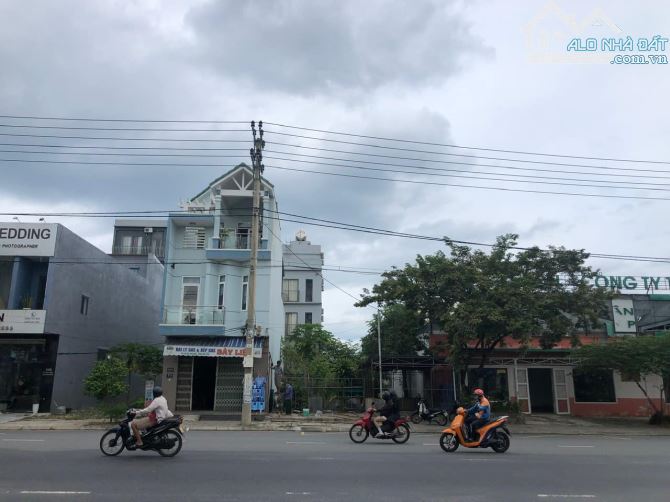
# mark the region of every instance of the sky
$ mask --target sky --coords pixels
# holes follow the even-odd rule
[[[670,47],[652,52],[637,51],[639,38],[670,37],[670,4],[647,1],[366,1],[99,0],[33,1],[29,10],[22,2],[0,0],[0,140],[0,213],[173,210],[248,156],[249,120],[265,120],[265,177],[275,185],[280,211],[408,233],[487,243],[504,233],[519,233],[521,245],[562,246],[599,253],[670,257],[670,231],[666,219],[670,205],[670,146],[666,136],[670,122],[668,64],[612,64],[615,54],[670,55]],[[446,248],[441,242],[389,237],[283,222],[282,237],[287,243],[302,228],[311,242],[323,246],[326,266],[383,271]],[[324,295],[325,327],[341,338],[355,341],[365,334],[373,310],[353,307],[354,299],[380,279],[376,275],[328,271]],[[111,251],[113,219],[48,217],[63,224],[107,252]],[[667,263],[595,259],[588,262],[608,275],[670,275]],[[628,35],[636,45],[633,52],[567,51],[572,39],[625,39]],[[87,122],[10,118],[6,116],[191,121],[242,121],[238,124]],[[655,163],[605,161],[496,152],[480,148],[589,157],[660,161]],[[435,145],[380,140],[293,129],[278,124],[427,143]],[[596,194],[604,198],[520,192],[511,189]],[[146,131],[150,129],[243,129],[237,132]],[[138,146],[153,146],[161,157],[132,156]],[[314,171],[411,181],[386,181],[318,174]],[[168,142],[164,139],[226,139],[238,142]],[[108,147],[104,149],[44,148],[43,144]],[[390,173],[352,168],[356,166],[410,172]],[[68,129],[63,127],[93,127],[123,131]],[[184,148],[237,148],[237,150],[184,150]],[[69,136],[63,139],[15,135]],[[518,175],[550,177],[554,179],[522,178]],[[81,155],[82,151],[116,155]],[[195,152],[211,157],[185,157]]]

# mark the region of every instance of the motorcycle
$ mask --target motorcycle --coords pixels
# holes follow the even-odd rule
[[[449,413],[445,410],[430,410],[427,406],[423,398],[419,398],[418,406],[418,410],[410,416],[412,423],[417,424],[421,423],[423,421],[430,423],[434,420],[438,425],[443,426],[447,424],[449,417]]]
[[[507,427],[508,416],[503,416],[492,420],[474,432],[480,436],[476,439],[466,439],[465,430],[466,425],[464,424],[466,412],[463,407],[459,407],[454,418],[449,427],[443,430],[439,442],[442,449],[446,452],[450,453],[456,451],[460,445],[469,448],[486,448],[491,447],[496,453],[503,453],[508,450],[510,443],[510,439],[511,433]]]
[[[143,432],[142,437],[143,444],[139,449],[144,450],[153,450],[165,457],[172,457],[178,454],[182,447],[183,440],[182,436],[185,432],[183,425],[183,417],[177,415],[166,419]],[[126,418],[103,434],[100,441],[100,449],[104,455],[115,456],[121,453],[124,448],[130,451],[138,449],[129,423],[135,418],[136,414],[135,410],[131,409],[126,412]]]
[[[383,437],[375,437],[379,431],[372,418],[374,414],[377,410],[371,406],[366,412],[361,419],[357,420],[352,426],[349,431],[349,436],[352,441],[359,444],[365,442],[369,435],[376,439],[390,439],[399,444],[402,444],[408,441],[410,436],[410,427],[406,418],[399,418],[393,424],[393,429],[389,431],[381,431],[385,433]],[[384,429],[387,423],[381,428]]]

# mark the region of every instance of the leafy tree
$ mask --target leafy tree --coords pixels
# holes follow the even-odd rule
[[[424,320],[404,305],[399,303],[384,305],[381,309],[380,329],[381,333],[381,347],[383,356],[391,356],[412,355],[426,348],[426,340],[422,333],[424,329]],[[368,324],[368,333],[361,339],[361,351],[364,359],[378,359],[378,318],[380,314],[376,313]]]
[[[482,368],[489,354],[509,336],[528,346],[531,337],[538,337],[543,348],[550,348],[564,336],[571,336],[577,345],[579,329],[587,331],[605,314],[605,300],[610,297],[609,293],[592,285],[596,272],[584,264],[589,255],[585,251],[551,247],[547,251],[536,247],[517,251],[517,235],[507,234],[499,237],[489,254],[445,239],[450,251],[450,257],[441,252],[428,256],[417,256],[416,263],[384,273],[382,281],[373,288],[372,292],[365,292],[357,306],[379,303],[386,305],[402,304],[424,321],[429,332],[439,327],[446,332],[448,350],[455,364],[463,369],[469,364],[474,348]]]
[[[589,369],[601,369],[614,370],[633,380],[648,401],[653,411],[652,421],[662,421],[665,401],[664,397],[668,396],[668,384],[670,384],[670,335],[658,336],[647,336],[627,337],[620,340],[610,339],[609,343],[602,345],[594,345],[584,346],[572,352],[580,368]],[[661,406],[657,406],[656,402],[650,397],[644,383],[651,374],[661,377],[661,385],[659,386]]]
[[[125,381],[127,371],[125,364],[121,360],[114,358],[111,358],[100,361],[98,361],[84,381],[85,394],[95,397],[99,401],[103,401],[107,399],[117,397],[124,393],[127,389]]]
[[[130,401],[130,395],[131,379],[133,374],[137,374],[149,379],[153,379],[162,372],[163,355],[161,350],[155,346],[135,343],[124,343],[111,348],[110,352],[110,356],[123,362],[126,368],[127,392],[127,400]]]
[[[316,324],[298,325],[293,332],[285,337],[282,343],[282,358],[288,380],[292,384],[297,400],[303,402],[311,388],[330,389],[330,392],[325,391],[323,396],[326,401],[336,395],[342,380],[359,377],[360,353],[354,345],[346,343],[338,339],[320,325]]]

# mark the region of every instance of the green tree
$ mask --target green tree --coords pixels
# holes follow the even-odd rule
[[[493,349],[504,343],[505,338],[512,337],[527,346],[532,337],[537,337],[544,348],[550,348],[564,336],[571,336],[577,345],[579,330],[589,331],[605,313],[606,301],[610,293],[591,285],[597,272],[584,264],[589,255],[585,251],[551,247],[547,251],[536,248],[517,250],[517,235],[509,234],[498,237],[489,254],[445,239],[450,251],[450,257],[441,252],[428,256],[417,256],[416,263],[384,273],[383,280],[363,296],[358,306],[379,303],[384,305],[401,304],[425,321],[427,329],[442,328],[447,336],[447,348],[454,363],[463,370],[470,363],[474,351],[482,368]]]
[[[114,358],[109,358],[96,363],[89,374],[84,381],[84,389],[86,394],[94,397],[101,402],[121,395],[127,390],[127,386],[125,382],[126,374],[126,367],[122,360]]]
[[[649,403],[653,411],[651,422],[661,422],[663,418],[665,399],[668,395],[668,384],[670,384],[670,335],[658,336],[646,336],[628,337],[618,340],[610,339],[608,344],[583,346],[573,351],[573,356],[581,369],[604,369],[616,371],[628,378],[634,380],[636,384]],[[661,383],[659,387],[661,406],[658,406],[649,394],[645,382],[650,375],[655,375],[661,377]]]
[[[383,356],[390,356],[413,355],[426,348],[426,340],[423,334],[424,328],[424,320],[401,303],[382,305],[381,312],[380,328],[381,334],[381,348]],[[364,359],[378,359],[378,326],[377,322],[379,313],[375,313],[372,320],[368,322],[368,333],[361,339],[361,351]]]
[[[312,389],[319,389],[325,401],[335,397],[343,381],[360,377],[360,353],[354,345],[339,340],[321,326],[317,324],[298,325],[293,332],[285,337],[282,343],[282,359],[286,372],[286,380],[292,384],[298,402],[304,403]]]
[[[140,375],[147,379],[153,379],[162,372],[163,355],[161,350],[155,346],[136,343],[125,343],[114,346],[110,350],[110,356],[123,362],[126,368],[127,394],[127,400],[130,400],[131,379],[133,374]]]

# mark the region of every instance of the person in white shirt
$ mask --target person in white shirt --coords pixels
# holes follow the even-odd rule
[[[136,417],[131,423],[131,427],[136,440],[136,445],[138,448],[142,446],[141,431],[160,423],[166,418],[172,417],[173,415],[168,408],[167,402],[160,387],[156,386],[153,390],[154,399],[147,407],[141,410],[136,410]]]

